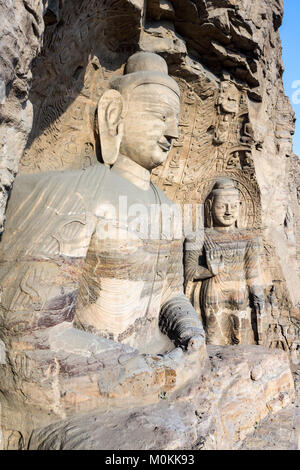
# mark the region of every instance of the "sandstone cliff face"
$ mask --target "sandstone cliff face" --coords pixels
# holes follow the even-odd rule
[[[173,33],[177,36],[173,43],[176,50],[171,56],[169,44],[170,28],[162,19],[166,19],[162,4],[159,11],[158,2],[153,2],[148,14],[151,18],[152,25],[142,33],[141,47],[152,47],[168,57],[175,75],[186,78],[189,83],[194,83],[189,73],[201,76],[201,71],[196,72],[196,65],[205,65],[206,88],[211,88],[209,82],[213,83],[212,72],[220,88],[228,80],[235,85],[244,97],[245,106],[240,105],[237,115],[243,116],[237,138],[225,132],[221,139],[231,141],[230,145],[218,143],[217,149],[203,141],[205,132],[209,135],[211,126],[218,129],[218,118],[212,118],[215,111],[208,98],[203,97],[204,88],[202,83],[203,115],[199,114],[205,123],[205,129],[199,129],[200,136],[196,137],[191,145],[198,146],[198,155],[190,158],[186,183],[191,182],[196,165],[193,160],[205,168],[205,176],[197,176],[203,187],[209,176],[214,174],[212,156],[216,152],[222,155],[216,157],[217,174],[227,174],[244,184],[246,176],[250,181],[249,200],[253,201],[253,219],[248,214],[247,227],[260,227],[264,240],[265,285],[267,293],[275,293],[276,304],[283,318],[279,319],[279,325],[283,332],[290,316],[299,333],[299,288],[299,257],[299,237],[297,227],[299,216],[299,204],[297,200],[297,162],[292,149],[292,137],[294,130],[294,113],[283,88],[282,77],[283,70],[279,29],[283,14],[283,2],[277,1],[250,2],[218,1],[188,2],[189,9],[179,2],[174,2]],[[158,182],[172,197],[170,174],[170,167],[167,174],[160,172]],[[230,128],[234,127],[240,118],[234,115]],[[227,157],[234,154],[233,150],[239,150],[239,159]],[[243,161],[244,151],[249,158],[249,165]],[[277,323],[270,317],[270,325]],[[155,36],[150,41],[149,34]],[[185,183],[185,192],[189,191]],[[209,158],[210,168],[206,163]],[[186,147],[182,153],[188,152]],[[144,40],[145,32],[148,39]]]
[[[286,316],[297,316],[299,298],[297,251],[299,256],[297,185],[294,181],[292,139],[294,128],[294,115],[290,104],[284,93],[282,81],[283,71],[279,30],[283,14],[282,1],[264,1],[257,3],[228,0],[169,1],[150,0],[145,8],[143,0],[113,2],[107,1],[97,2],[92,0],[86,5],[52,0],[43,6],[41,1],[31,5],[20,2],[15,8],[25,31],[28,21],[39,26],[31,27],[28,41],[22,47],[23,35],[19,33],[14,52],[8,34],[9,48],[5,49],[4,58],[10,65],[2,68],[6,71],[4,80],[10,93],[1,109],[3,117],[2,212],[4,212],[7,192],[18,169],[18,164],[32,121],[31,101],[34,109],[33,129],[20,165],[20,172],[86,167],[101,158],[97,136],[94,131],[95,111],[99,97],[112,76],[122,72],[123,65],[128,56],[137,49],[161,53],[167,60],[171,74],[178,79],[183,95],[182,103],[181,136],[169,161],[152,177],[170,197],[180,202],[191,199],[201,203],[209,191],[210,180],[221,174],[233,175],[244,194],[248,214],[245,218],[245,225],[263,230],[265,244],[266,284],[267,294],[273,287],[281,312]],[[34,67],[30,101],[26,100],[31,81],[30,66],[42,42],[43,12],[46,24],[42,51]],[[227,95],[233,94],[233,112],[226,110],[226,93],[224,89],[230,85]],[[2,6],[8,25],[12,18],[12,6]],[[14,54],[18,56],[19,65],[13,63]],[[12,34],[18,27],[11,25]]]
[[[283,91],[281,50],[279,30],[283,14],[283,2],[279,0],[264,0],[257,2],[242,0],[95,0],[68,2],[64,0],[20,0],[16,2],[0,0],[0,12],[4,27],[0,39],[0,127],[1,131],[0,154],[0,224],[3,224],[7,197],[16,173],[88,167],[102,158],[94,119],[98,101],[112,76],[122,73],[126,59],[136,50],[146,50],[159,53],[167,60],[170,73],[177,80],[182,92],[180,135],[165,165],[154,172],[153,179],[171,199],[180,202],[203,203],[217,176],[229,176],[234,180],[242,195],[243,209],[243,225],[261,233],[264,244],[262,263],[265,269],[265,292],[268,306],[265,324],[265,344],[295,351],[299,344],[299,330],[300,192],[300,172],[299,161],[292,151],[292,137],[294,129],[294,113]],[[257,414],[253,405],[251,420],[234,430],[235,436],[226,436],[226,429],[217,432],[222,446],[231,446],[270,411],[275,411],[291,401],[293,393],[287,364],[282,360],[278,366],[278,373]],[[197,448],[215,446],[213,429],[206,433],[206,443],[196,441],[203,429],[193,422],[192,434],[184,435]],[[186,445],[184,439],[177,441],[178,428],[185,430],[185,424],[179,420],[179,428],[174,427],[174,436],[166,433],[165,441],[155,441],[152,445],[174,448]],[[28,445],[18,431],[10,430],[5,433],[5,446],[13,448]],[[255,387],[243,370],[238,379],[245,396],[250,393],[257,397],[263,388]],[[228,420],[238,412],[228,398],[220,412]],[[33,445],[37,447],[47,440],[48,429],[34,436]],[[62,434],[69,423],[63,422],[57,432]],[[211,387],[216,387],[217,380],[214,376]],[[190,415],[195,421],[194,411],[190,407]],[[126,415],[123,421],[125,426],[129,419]],[[288,395],[281,395],[282,386]],[[205,422],[208,428],[215,424]],[[126,445],[126,435],[121,445]]]
[[[40,51],[44,27],[43,14],[48,2],[36,0],[12,1],[0,1],[1,29],[0,54],[0,124],[1,128],[0,155],[0,226],[2,230],[8,193],[18,169],[18,164],[23,152],[33,121],[33,111],[28,96],[32,80],[32,67],[33,61]]]

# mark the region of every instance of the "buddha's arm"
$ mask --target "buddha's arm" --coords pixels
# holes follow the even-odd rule
[[[205,341],[205,336],[202,324],[196,312],[191,304],[184,294],[183,289],[182,241],[173,241],[172,245],[168,268],[166,276],[159,322],[161,331],[169,336],[176,346],[180,346],[189,349],[198,349]]]

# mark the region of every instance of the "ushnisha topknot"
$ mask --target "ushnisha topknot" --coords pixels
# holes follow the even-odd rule
[[[128,59],[123,76],[113,79],[110,84],[110,88],[119,91],[125,98],[129,98],[130,92],[138,86],[146,84],[157,84],[166,86],[173,91],[180,98],[180,90],[175,80],[168,75],[168,67],[166,61],[160,56],[154,53],[148,52],[137,52]]]
[[[146,71],[156,71],[168,75],[168,67],[166,61],[162,57],[157,54],[149,52],[138,52],[129,57],[126,65],[124,73],[126,75],[137,72]]]
[[[225,178],[218,178],[215,183],[212,190],[211,195],[213,196],[223,194],[224,192],[232,194],[237,194],[235,195],[239,196],[239,192],[237,188],[235,186],[233,180],[223,177]]]

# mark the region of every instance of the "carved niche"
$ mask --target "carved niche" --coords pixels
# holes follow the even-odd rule
[[[164,166],[153,171],[153,179],[166,193],[170,198],[180,203],[204,204],[206,197],[210,192],[216,179],[221,176],[228,177],[234,181],[241,194],[242,207],[241,216],[241,225],[246,228],[250,227],[256,229],[261,228],[261,210],[260,193],[255,174],[255,170],[251,152],[254,141],[251,132],[247,102],[248,98],[245,90],[239,90],[235,84],[228,80],[224,82],[218,83],[204,74],[196,82],[186,83],[182,79],[178,79],[182,94],[181,110],[181,117],[179,125],[180,134]]]

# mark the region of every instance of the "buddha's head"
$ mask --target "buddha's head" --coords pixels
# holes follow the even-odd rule
[[[207,227],[221,227],[229,229],[238,226],[238,222],[240,206],[241,205],[239,192],[236,188],[232,180],[227,178],[219,178],[216,182],[212,190],[205,203],[206,223]]]
[[[130,57],[127,63],[124,75],[113,80],[110,85],[110,89],[106,91],[100,100],[98,108],[98,115],[102,156],[105,163],[109,165],[114,164],[119,154],[126,156],[146,169],[150,170],[162,164],[166,159],[171,149],[173,140],[178,136],[178,123],[180,91],[178,85],[168,74],[168,69],[165,60],[156,54],[147,52],[138,52]]]

